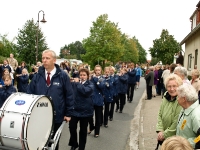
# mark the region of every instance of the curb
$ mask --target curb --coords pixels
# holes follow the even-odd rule
[[[139,139],[140,121],[141,109],[143,104],[143,100],[145,99],[146,94],[146,90],[145,90],[138,104],[134,113],[134,117],[131,122],[130,132],[129,141],[129,146],[130,150],[139,150]]]

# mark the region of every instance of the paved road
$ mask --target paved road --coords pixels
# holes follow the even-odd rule
[[[109,121],[108,126],[110,127],[106,128],[102,126],[100,130],[100,134],[99,138],[94,138],[93,136],[93,132],[89,135],[88,136],[86,146],[86,150],[128,150],[130,131],[131,121],[134,117],[134,112],[137,105],[140,99],[144,92],[146,84],[144,78],[141,78],[141,84],[139,88],[135,92],[134,99],[132,103],[126,103],[122,114],[120,113],[115,113],[114,116],[113,121]],[[69,133],[68,124],[66,124],[63,129],[63,130],[60,142],[60,149],[58,150],[70,150],[70,148],[68,145],[69,137]]]

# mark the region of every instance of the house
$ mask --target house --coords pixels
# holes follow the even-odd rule
[[[200,70],[200,61],[197,60],[200,60],[200,56],[198,54],[200,50],[200,0],[196,6],[196,10],[195,10],[190,18],[191,24],[191,32],[180,42],[180,46],[181,45],[185,44],[184,64],[184,68],[185,67],[187,68],[189,72],[194,69],[195,64],[196,65],[198,70]]]

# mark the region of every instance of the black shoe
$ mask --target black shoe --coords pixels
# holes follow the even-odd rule
[[[76,150],[76,148],[72,146],[70,150]]]
[[[108,128],[108,125],[104,125],[105,128]]]
[[[122,113],[122,111],[119,111],[119,113]]]
[[[93,130],[88,131],[88,135],[89,134],[95,129],[91,129]]]
[[[118,112],[118,109],[116,109],[115,112]]]
[[[112,118],[108,119],[111,121],[114,119]]]

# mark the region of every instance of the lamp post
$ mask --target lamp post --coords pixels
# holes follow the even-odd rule
[[[38,60],[38,38],[39,26],[39,22],[45,23],[46,22],[47,22],[44,17],[45,15],[45,14],[43,10],[40,10],[38,13],[38,21],[37,19],[38,25],[37,30],[36,43],[36,64]],[[40,21],[39,20],[39,15],[41,11],[43,14],[43,19]]]

